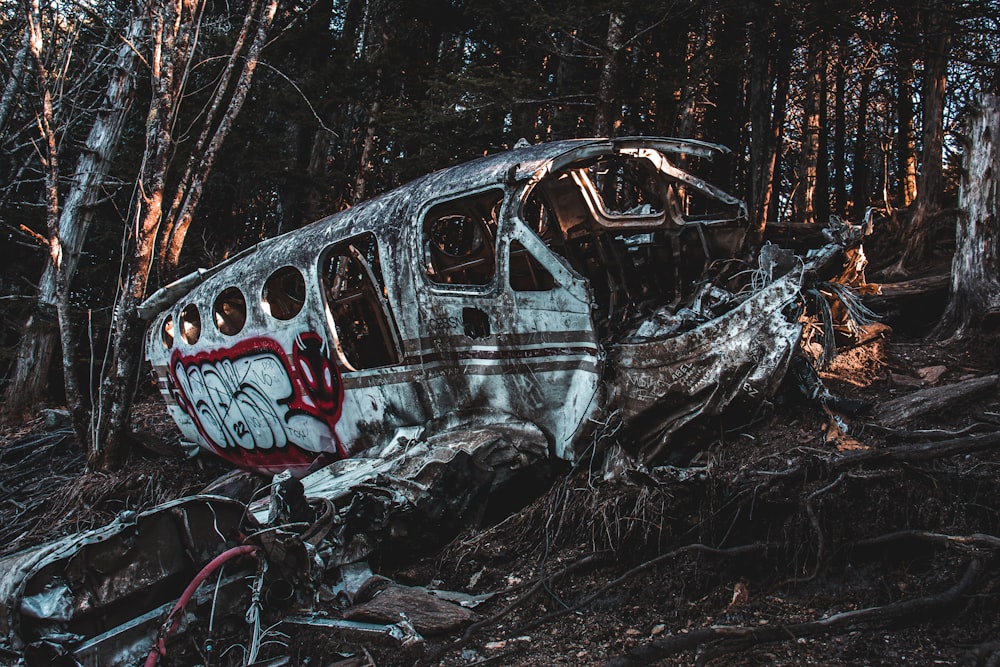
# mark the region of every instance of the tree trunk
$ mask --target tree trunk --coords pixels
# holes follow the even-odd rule
[[[54,312],[61,292],[57,287],[59,271],[64,273],[66,298],[90,224],[123,129],[125,116],[132,99],[136,44],[141,36],[144,17],[137,9],[128,23],[128,29],[122,44],[118,49],[107,86],[74,173],[69,191],[58,217],[57,232],[61,249],[60,269],[54,262],[46,262],[38,289],[38,311],[30,316],[17,347],[13,373],[4,398],[5,417],[10,418],[30,410],[42,402],[51,361],[57,341],[55,327],[45,325],[45,312]],[[64,373],[73,374],[73,364],[64,368]],[[76,345],[64,345],[68,351],[76,350]],[[64,352],[64,362],[70,361]]]
[[[64,369],[64,383],[67,405],[73,417],[73,423],[81,442],[85,432],[85,426],[82,408],[82,395],[77,380],[72,354],[76,346],[70,346],[72,335],[72,326],[69,315],[69,297],[66,256],[60,232],[59,169],[59,151],[50,74],[45,65],[41,9],[38,0],[28,0],[25,4],[26,15],[28,24],[29,50],[34,66],[39,105],[36,111],[36,119],[42,147],[38,151],[44,174],[44,194],[49,250],[49,263],[53,268],[55,279],[55,307],[60,334],[66,336],[67,344],[63,351]],[[51,359],[51,351],[47,356]]]
[[[29,34],[26,28],[22,44],[14,58],[10,76],[4,88],[0,103],[0,137],[4,136],[6,126],[14,107],[14,103],[21,85],[29,49]]]
[[[900,206],[907,207],[915,200],[917,191],[917,159],[914,138],[914,113],[912,97],[914,76],[912,59],[908,55],[906,51],[900,50],[899,56],[897,89],[898,143],[897,147],[899,179],[898,189]]]
[[[778,49],[774,66],[774,82],[775,98],[773,104],[773,114],[771,143],[773,147],[771,171],[771,192],[780,192],[785,122],[787,117],[793,43],[790,23],[786,18],[778,22]],[[779,197],[771,196],[765,220],[778,220]]]
[[[208,116],[204,122],[203,130],[179,184],[168,217],[163,240],[160,246],[165,255],[161,269],[168,278],[175,278],[181,252],[197,206],[217,155],[243,105],[277,8],[278,0],[270,0],[261,7],[253,42],[242,59],[243,65],[230,96],[225,95],[234,64],[237,60],[257,6],[254,2],[248,9],[243,29],[230,57],[229,63],[213,98]],[[220,108],[226,109],[216,127],[215,119]]]
[[[146,296],[154,263],[156,242],[167,243],[161,236],[167,175],[175,146],[172,131],[185,91],[186,73],[192,62],[195,26],[200,16],[198,0],[168,0],[150,5],[149,23],[152,40],[150,63],[152,95],[146,126],[147,144],[139,177],[140,195],[133,204],[134,229],[129,235],[125,284],[121,296],[115,305],[112,323],[110,364],[101,384],[99,411],[95,413],[88,449],[88,464],[99,469],[115,468],[123,456],[126,431],[142,356],[142,345],[145,323],[138,318],[138,307]],[[180,220],[173,226],[174,242],[180,234],[179,243],[169,251],[178,253],[214,158],[245,98],[257,60],[276,10],[278,0],[271,0],[263,6],[254,42],[244,59],[243,68],[227,107],[202,154],[203,163],[188,163],[184,178],[178,187],[186,190],[178,195]],[[206,141],[210,133],[204,130],[198,143]],[[167,260],[176,262],[177,254],[169,254]]]
[[[191,42],[184,33],[189,31],[194,7],[187,7],[181,2],[152,0],[147,7],[151,45],[148,59],[151,82],[151,100],[146,122],[146,147],[138,176],[139,189],[129,216],[135,218],[131,230],[127,230],[126,267],[123,290],[114,307],[109,345],[111,351],[108,369],[101,381],[99,400],[92,419],[91,436],[87,444],[88,466],[105,471],[117,467],[124,454],[124,437],[140,363],[142,330],[136,309],[145,296],[154,257],[154,246],[161,223],[166,176],[173,147],[172,129],[183,87],[178,69],[185,70]]]
[[[617,129],[621,114],[614,110],[617,96],[616,83],[621,52],[624,46],[623,41],[624,17],[620,10],[611,10],[609,18],[608,31],[606,37],[598,86],[594,131],[596,136],[601,137],[613,136]]]
[[[815,186],[813,201],[815,221],[825,225],[830,218],[830,182],[827,126],[829,121],[827,105],[828,89],[828,56],[827,41],[825,37],[818,46],[820,50],[818,68],[820,77],[817,96],[818,106],[818,116],[816,144],[817,152],[815,169],[816,173]]]
[[[770,60],[771,26],[769,17],[759,12],[749,26],[749,46],[751,62],[749,81],[750,110],[752,131],[750,156],[751,162],[751,186],[750,209],[751,223],[749,244],[752,252],[760,245],[772,196],[772,180],[776,147],[771,143],[772,127],[771,65]]]
[[[861,72],[859,84],[860,88],[856,119],[855,145],[853,156],[851,194],[852,204],[850,214],[854,219],[861,220],[868,206],[870,197],[870,184],[868,162],[869,154],[868,150],[867,119],[869,98],[872,76],[871,69],[867,64]]]
[[[970,326],[995,325],[1000,317],[1000,171],[997,167],[1000,163],[1000,97],[992,94],[983,94],[969,120],[968,131],[969,142],[960,184],[960,207],[963,213],[957,226],[956,243],[952,266],[952,279],[949,298],[938,334],[962,335]]]
[[[820,53],[821,48],[817,36],[813,35],[807,48],[806,73],[802,127],[801,132],[802,140],[799,164],[797,171],[798,180],[795,195],[794,217],[798,222],[815,223],[816,213],[817,168],[819,157],[820,118],[820,92],[821,88]]]
[[[847,218],[846,155],[846,64],[845,60],[849,52],[846,38],[839,42],[837,50],[837,61],[835,65],[834,138],[833,159],[834,181],[834,211],[840,218]]]
[[[923,113],[923,144],[921,168],[913,211],[906,233],[905,243],[901,257],[895,265],[887,269],[887,275],[894,277],[906,276],[909,268],[926,254],[931,223],[940,208],[940,201],[943,184],[944,112],[950,46],[952,37],[951,25],[943,7],[935,5],[928,10],[927,31],[929,50],[925,58]]]
[[[774,19],[762,9],[757,9],[754,19],[749,28],[749,47],[751,62],[749,79],[750,117],[752,127],[750,153],[751,157],[750,182],[751,189],[750,206],[751,223],[746,248],[752,253],[760,247],[768,218],[776,209],[774,193],[787,98],[790,49],[791,43],[786,33],[788,28],[787,21],[780,18]],[[773,39],[777,39],[777,50],[772,47]]]
[[[747,71],[736,65],[737,51],[728,60],[723,54],[734,44],[741,44],[745,41],[744,23],[723,11],[714,12],[710,30],[711,40],[706,46],[706,53],[701,56],[704,65],[699,73],[709,91],[707,97],[715,103],[707,105],[704,114],[706,119],[703,129],[703,136],[732,150],[734,155],[744,155],[748,149],[749,133],[745,132],[743,119],[745,112],[744,78]],[[713,182],[726,189],[745,189],[747,177],[742,161],[728,156],[714,161],[711,170]],[[700,25],[696,22],[690,31],[697,32]]]

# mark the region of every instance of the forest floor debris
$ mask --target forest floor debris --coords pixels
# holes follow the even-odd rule
[[[357,620],[389,621],[393,609],[410,605],[430,587],[483,596],[474,611],[444,612],[444,624],[405,651],[382,642],[354,640],[309,622],[282,623],[260,658],[296,665],[337,663],[335,656],[356,665],[572,664],[714,664],[718,665],[989,664],[1000,656],[1000,571],[995,553],[1000,546],[1000,402],[994,373],[1000,368],[1000,333],[937,344],[890,330],[870,349],[883,357],[869,383],[824,378],[833,392],[876,406],[873,411],[843,420],[854,446],[830,438],[831,413],[801,399],[793,389],[780,392],[770,414],[744,428],[723,434],[683,465],[654,468],[607,482],[583,469],[562,477],[534,502],[491,526],[467,529],[438,551],[385,550],[369,566],[386,580],[387,598],[368,597],[369,616],[355,608]],[[122,476],[83,472],[83,458],[67,430],[38,421],[0,433],[0,504],[4,554],[65,534],[107,523],[126,509],[138,510],[200,490],[227,470],[209,458],[167,457],[137,446]],[[135,429],[167,440],[176,436],[155,399],[136,409]],[[179,652],[165,656],[160,665],[204,663],[205,623],[190,628]],[[247,628],[227,626],[211,639],[223,649],[246,641]],[[241,651],[219,651],[212,664],[238,664]],[[888,405],[894,417],[880,424]]]

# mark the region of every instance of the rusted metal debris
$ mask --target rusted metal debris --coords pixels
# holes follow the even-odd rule
[[[697,141],[645,138],[562,141],[519,148],[440,171],[294,232],[267,241],[209,270],[200,270],[158,291],[141,308],[151,322],[146,349],[170,413],[187,440],[243,468],[274,477],[268,496],[247,504],[214,496],[194,496],[0,561],[0,630],[4,649],[31,664],[154,664],[187,618],[210,618],[200,600],[232,615],[252,611],[250,651],[261,642],[262,589],[286,591],[270,609],[288,623],[327,627],[345,635],[419,646],[413,626],[352,624],[346,617],[357,568],[388,540],[398,543],[427,536],[427,527],[461,528],[482,499],[539,463],[597,458],[610,444],[627,465],[655,464],[668,454],[676,432],[707,419],[745,419],[772,397],[795,356],[813,367],[824,360],[800,355],[804,322],[814,328],[809,341],[844,333],[862,311],[845,283],[863,284],[862,228],[833,220],[820,246],[793,252],[768,243],[754,258],[742,258],[747,221],[745,204],[679,166],[709,159],[726,149]],[[251,544],[254,557],[227,563],[225,576],[214,572],[218,554]],[[188,590],[191,601],[175,609],[175,601],[190,580],[218,581],[218,593]]]

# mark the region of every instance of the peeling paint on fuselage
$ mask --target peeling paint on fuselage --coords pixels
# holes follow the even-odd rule
[[[400,430],[455,413],[511,415],[537,424],[548,438],[552,455],[573,461],[596,420],[614,410],[636,415],[677,392],[657,373],[633,373],[614,349],[627,333],[657,309],[677,310],[688,304],[707,267],[715,260],[731,260],[741,242],[747,218],[741,202],[673,165],[672,156],[709,157],[723,150],[709,144],[665,139],[633,138],[555,142],[520,148],[433,173],[362,204],[263,243],[229,261],[160,290],[147,303],[153,319],[145,347],[170,412],[186,438],[240,466],[271,474],[287,469],[301,476],[324,461],[378,451]],[[224,323],[230,307],[219,300],[234,287],[246,301],[243,324]],[[693,193],[714,205],[719,212],[687,215]],[[646,346],[644,356],[662,356],[669,347],[659,342]],[[673,383],[696,371],[684,365],[670,370]],[[279,276],[302,286],[279,296]],[[777,314],[783,305],[767,303]]]

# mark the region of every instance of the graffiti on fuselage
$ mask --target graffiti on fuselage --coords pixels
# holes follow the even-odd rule
[[[270,338],[260,337],[244,340],[231,347],[184,356],[178,349],[172,356],[169,371],[173,392],[178,404],[193,420],[200,434],[219,456],[239,466],[272,473],[286,469],[304,471],[319,457],[343,458],[347,453],[334,432],[343,404],[343,387],[339,373],[321,336],[308,331],[294,338],[290,359],[280,343]]]

